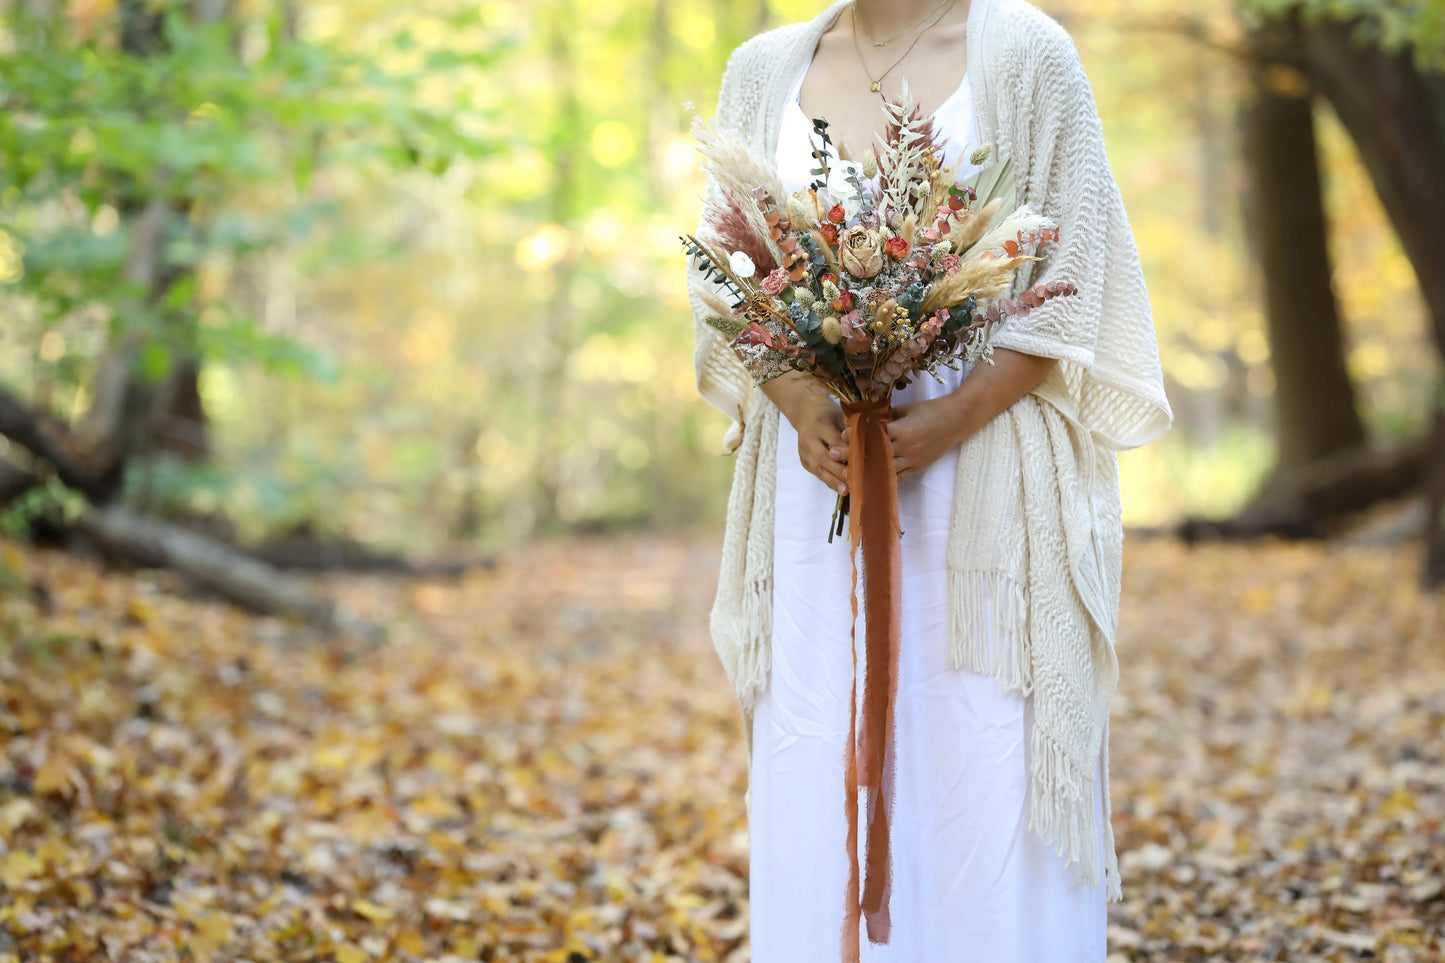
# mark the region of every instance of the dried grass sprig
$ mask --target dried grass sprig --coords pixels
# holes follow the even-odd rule
[[[972,211],[968,217],[960,219],[961,223],[955,228],[951,238],[953,251],[961,256],[966,253],[979,240],[998,217],[1002,203],[1001,199],[996,198],[980,209]]]
[[[718,179],[723,201],[719,204],[708,205],[704,212],[704,220],[718,225],[717,233],[740,239],[739,222],[746,224],[768,255],[760,258],[749,252],[756,265],[769,264],[771,269],[783,263],[783,253],[771,239],[769,228],[754,199],[754,191],[760,186],[775,198],[785,197],[776,168],[765,160],[747,141],[702,116],[694,116],[690,130],[698,142],[697,149],[704,159],[703,170]]]
[[[936,283],[922,304],[921,313],[926,314],[941,307],[958,303],[970,296],[976,297],[980,303],[1001,297],[1008,292],[1013,280],[1015,268],[1026,261],[1038,259],[1028,256],[1011,258],[975,258],[964,263],[957,272]]]
[[[969,251],[978,252],[1003,250],[1005,242],[1016,239],[1021,232],[1025,236],[1038,233],[1048,225],[1047,219],[1025,207],[1021,208],[1004,218],[997,226],[990,229],[970,247]]]

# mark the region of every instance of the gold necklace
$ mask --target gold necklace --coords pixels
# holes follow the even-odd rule
[[[907,33],[916,28],[916,24],[904,29],[904,30],[885,40],[873,40],[872,42],[875,47],[880,47],[892,42]],[[950,5],[955,0],[945,0],[944,5]],[[856,30],[856,15],[854,19],[855,28]]]
[[[858,33],[856,13],[857,0],[849,4],[853,30],[853,37],[857,54],[865,75],[870,79],[870,92],[881,92],[881,81],[908,55],[928,29],[937,24],[957,0],[951,0],[944,6],[940,12],[919,34],[899,58],[894,61],[882,74],[875,78],[869,73],[867,65],[863,58],[861,47],[858,42]]]

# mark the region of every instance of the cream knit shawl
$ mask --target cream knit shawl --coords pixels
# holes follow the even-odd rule
[[[1024,0],[971,0],[965,53],[981,137],[1016,163],[1018,200],[1058,221],[1063,239],[1049,250],[1038,279],[1023,271],[1014,289],[1057,276],[1078,283],[1079,296],[1054,300],[997,328],[992,344],[1061,361],[1041,385],[960,445],[949,551],[952,665],[996,677],[1009,689],[1034,698],[1029,826],[1073,866],[1081,883],[1097,886],[1100,857],[1095,845],[1093,776],[1103,763],[1104,863],[1110,900],[1122,899],[1108,797],[1108,714],[1119,671],[1114,646],[1120,584],[1122,533],[1116,451],[1146,443],[1167,429],[1173,417],[1165,393],[1147,293],[1132,233],[1108,162],[1093,96],[1071,39],[1057,23]],[[772,562],[778,409],[758,390],[721,336],[701,321],[707,309],[693,292],[697,390],[734,421],[725,442],[737,455],[728,506],[718,590],[709,625],[715,648],[738,698],[751,757],[753,708],[769,677],[772,604]],[[837,0],[815,19],[766,31],[737,47],[726,65],[717,110],[718,123],[745,136],[772,158],[786,97],[822,37],[850,0]],[[689,268],[689,285],[705,283]]]

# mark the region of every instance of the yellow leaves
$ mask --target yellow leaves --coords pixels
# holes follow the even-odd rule
[[[371,955],[360,948],[350,944],[343,944],[333,948],[332,953],[335,963],[368,963],[372,959]]]
[[[455,817],[459,812],[457,805],[449,798],[434,794],[421,797],[411,802],[408,808],[413,814],[438,819],[445,819]]]
[[[0,863],[0,880],[8,889],[18,889],[28,880],[41,874],[45,867],[44,861],[37,856],[20,850],[13,850]]]
[[[1379,811],[1381,816],[1391,819],[1399,818],[1407,814],[1414,814],[1417,810],[1416,798],[1413,792],[1403,787],[1397,787],[1381,805]]]
[[[34,785],[37,792],[43,794],[55,793],[64,794],[72,790],[72,775],[75,769],[75,761],[62,751],[52,751],[35,776]]]
[[[195,929],[187,944],[191,952],[205,958],[219,951],[231,937],[233,927],[229,918],[219,914],[210,914],[194,922]]]
[[[481,944],[472,937],[463,936],[458,938],[453,944],[452,951],[453,955],[464,960],[477,959],[481,951]]]
[[[154,605],[147,599],[140,597],[133,597],[126,607],[126,613],[129,618],[143,626],[153,624],[156,618],[156,610]]]
[[[385,921],[391,919],[394,915],[392,911],[364,899],[354,899],[351,904],[351,909],[359,915],[374,921]]]
[[[337,595],[399,625],[393,643],[375,650],[255,643],[259,624],[214,605],[172,599],[68,559],[26,555],[25,576],[65,585],[54,617],[128,626],[123,642],[65,647],[48,660],[0,649],[0,667],[19,676],[0,711],[31,720],[6,747],[34,791],[0,796],[0,923],[8,933],[40,933],[38,913],[63,908],[71,925],[209,960],[503,960],[524,963],[660,959],[718,963],[746,956],[748,835],[741,799],[746,766],[734,702],[705,632],[717,545],[661,535],[528,545],[494,570],[448,584],[337,578]],[[1111,912],[1111,945],[1144,960],[1256,959],[1320,939],[1304,960],[1356,923],[1364,936],[1432,958],[1445,918],[1438,882],[1445,867],[1430,838],[1442,807],[1439,746],[1445,745],[1445,653],[1436,642],[1445,604],[1414,591],[1412,553],[1271,546],[1182,548],[1164,540],[1130,540],[1119,631],[1120,680],[1112,717],[1111,790],[1126,901]],[[135,597],[146,598],[148,624],[127,615]],[[21,958],[41,957],[29,935],[17,938]],[[76,690],[85,690],[88,715],[78,722]]]
[[[353,759],[353,747],[345,744],[331,744],[318,747],[312,758],[313,767],[319,770],[344,771],[351,766]]]
[[[395,948],[418,957],[427,951],[427,941],[415,930],[406,930],[397,936],[394,941]]]
[[[1254,614],[1261,614],[1270,610],[1273,606],[1274,596],[1270,587],[1262,585],[1255,585],[1248,588],[1243,594],[1241,602],[1245,610]]]

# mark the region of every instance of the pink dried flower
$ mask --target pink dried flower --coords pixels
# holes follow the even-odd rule
[[[777,295],[787,288],[790,282],[789,272],[783,268],[777,268],[768,274],[761,283],[761,288],[770,295]]]

